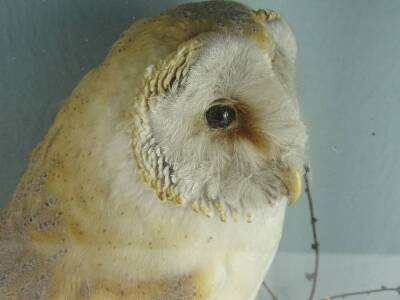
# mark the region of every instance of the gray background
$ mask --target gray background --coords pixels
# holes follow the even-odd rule
[[[382,266],[388,257],[396,257],[400,252],[400,197],[399,193],[400,175],[400,1],[336,0],[313,0],[297,1],[291,0],[252,1],[242,1],[255,8],[267,7],[276,9],[287,17],[297,36],[299,47],[299,79],[301,104],[310,135],[309,152],[313,174],[313,190],[319,222],[318,227],[323,254],[333,264],[342,259],[344,265],[355,260],[350,257],[373,257],[374,264],[379,264],[377,257],[382,257]],[[187,1],[125,0],[0,0],[0,200],[3,205],[11,196],[26,166],[29,154],[45,133],[62,102],[87,71],[98,64],[121,32],[137,19],[157,14],[165,8]],[[289,209],[281,251],[282,255],[295,252],[308,256],[311,237],[306,199],[304,197],[297,205]],[[382,284],[383,279],[376,276],[359,285]],[[324,276],[339,282],[344,272],[333,272]],[[297,268],[279,257],[279,269]],[[301,268],[298,272],[302,281],[304,272]],[[364,271],[354,277],[363,277]],[[382,296],[374,299],[391,299]],[[292,297],[288,293],[285,299]]]

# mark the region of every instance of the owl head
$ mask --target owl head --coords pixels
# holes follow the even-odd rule
[[[294,85],[294,69],[296,53],[296,45],[289,27],[282,21],[268,23],[268,29],[274,42],[273,51],[264,51],[254,42],[242,35],[231,33],[204,33],[186,42],[157,65],[148,68],[136,105],[134,143],[135,157],[143,178],[154,190],[161,200],[188,207],[209,217],[217,216],[223,221],[230,219],[251,221],[261,211],[286,198],[293,202],[299,193],[299,180],[304,158],[305,128],[300,116]]]

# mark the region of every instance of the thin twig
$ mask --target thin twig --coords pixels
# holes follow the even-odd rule
[[[273,292],[269,286],[263,281],[263,285],[267,291],[270,296],[272,300],[278,300],[278,298]]]
[[[327,296],[322,299],[323,300],[339,299],[339,298],[343,299],[349,297],[356,296],[373,294],[377,293],[388,292],[397,292],[400,296],[400,286],[399,286],[395,288],[389,288],[385,286],[381,286],[381,288],[377,289],[361,291],[357,292],[345,293],[332,296]]]
[[[313,300],[315,293],[317,284],[319,267],[319,244],[316,227],[317,219],[315,215],[314,207],[313,202],[310,186],[309,177],[310,170],[309,166],[305,165],[304,167],[305,173],[304,172],[305,189],[308,201],[309,207],[311,224],[312,228],[313,238],[312,249],[314,250],[315,254],[314,272],[310,274],[311,273],[306,273],[306,277],[308,280],[312,280],[312,286],[308,300]]]

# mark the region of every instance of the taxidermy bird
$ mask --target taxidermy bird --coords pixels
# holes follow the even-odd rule
[[[60,110],[42,142],[33,150],[27,171],[23,176],[12,199],[1,212],[0,245],[0,299],[192,299],[245,300],[254,299],[275,254],[280,241],[286,206],[299,197],[306,136],[297,101],[294,79],[296,54],[295,40],[287,24],[277,13],[267,10],[254,11],[238,3],[227,1],[210,1],[180,5],[152,18],[133,24],[114,45],[105,60],[83,78]]]

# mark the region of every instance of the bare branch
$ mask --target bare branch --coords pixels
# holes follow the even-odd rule
[[[383,285],[378,289],[368,290],[356,292],[345,293],[332,296],[327,296],[320,300],[326,300],[339,299],[339,298],[343,299],[349,297],[365,295],[380,293],[385,292],[397,292],[400,296],[400,286],[393,288],[389,288]]]
[[[310,214],[310,219],[312,228],[313,238],[313,242],[311,246],[315,253],[315,258],[314,269],[313,273],[306,273],[305,275],[308,280],[312,280],[312,286],[308,300],[313,300],[314,298],[317,284],[319,267],[319,247],[320,247],[318,239],[316,227],[317,219],[315,215],[314,206],[310,186],[309,176],[310,170],[309,166],[305,165],[304,167],[305,173],[304,172],[305,189],[308,201]]]
[[[263,285],[267,291],[270,296],[272,300],[278,300],[278,298],[273,292],[267,284],[263,281]]]

